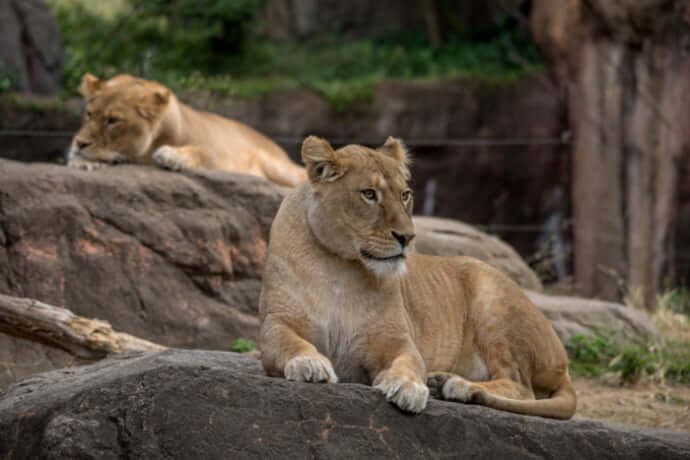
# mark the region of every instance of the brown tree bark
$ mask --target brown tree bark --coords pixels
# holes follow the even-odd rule
[[[555,75],[568,90],[573,141],[573,201],[576,281],[584,294],[613,300],[623,294],[634,296],[648,308],[654,308],[656,295],[663,279],[672,275],[672,225],[674,218],[677,161],[690,146],[690,137],[683,127],[690,102],[690,5],[684,0],[534,0],[531,19],[533,34],[553,64]]]
[[[123,333],[114,331],[108,322],[74,315],[70,310],[53,306],[31,299],[11,297],[0,294],[0,332],[52,346],[62,349],[79,358],[93,360],[101,359],[110,354],[134,351],[160,351],[166,349],[166,347]]]

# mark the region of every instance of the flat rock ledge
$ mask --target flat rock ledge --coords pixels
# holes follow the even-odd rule
[[[515,415],[482,407],[432,400],[423,414],[412,416],[401,412],[370,387],[353,384],[299,384],[264,376],[258,360],[228,352],[170,350],[163,352],[106,360],[94,365],[39,374],[16,383],[0,395],[0,459],[95,459],[144,458],[148,459],[303,458],[463,458],[520,459],[525,458],[578,459],[690,459],[690,437],[683,433],[607,424],[581,419],[564,422]]]

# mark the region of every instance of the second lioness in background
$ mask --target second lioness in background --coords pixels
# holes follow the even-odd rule
[[[154,164],[171,169],[202,168],[232,171],[264,177],[279,185],[294,186],[306,180],[305,170],[291,161],[283,149],[262,134],[244,124],[211,113],[198,111],[182,103],[170,89],[158,83],[122,74],[105,81],[86,73],[79,88],[86,102],[83,124],[73,139],[68,156],[68,166],[90,169],[103,163],[125,162],[143,164]]]

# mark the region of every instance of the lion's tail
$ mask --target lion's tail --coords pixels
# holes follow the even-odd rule
[[[565,420],[571,418],[574,414],[576,410],[576,393],[567,374],[560,387],[552,394],[550,398],[533,400],[520,400],[502,397],[487,393],[485,405],[497,409],[521,414],[538,416]]]

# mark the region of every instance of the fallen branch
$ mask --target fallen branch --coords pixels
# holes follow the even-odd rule
[[[164,346],[124,333],[114,331],[109,323],[105,321],[77,316],[68,309],[57,307],[31,299],[0,295],[0,332],[41,343],[62,349],[79,358],[93,360],[101,359],[110,354],[134,351],[157,351],[166,350]]]

